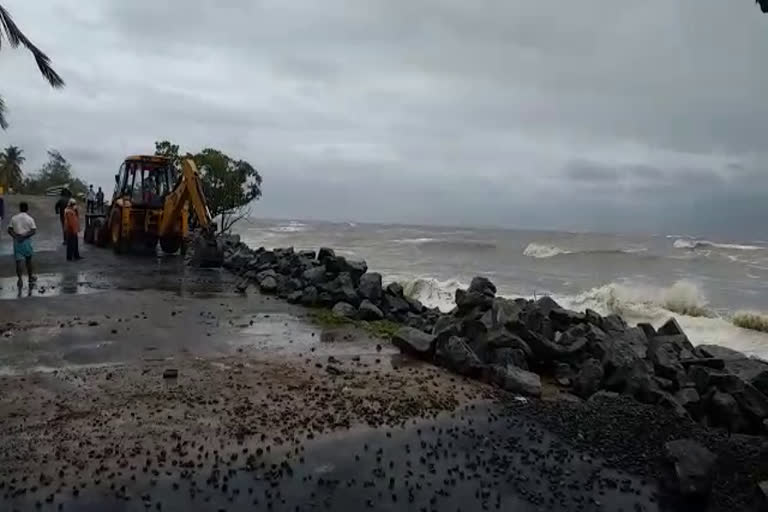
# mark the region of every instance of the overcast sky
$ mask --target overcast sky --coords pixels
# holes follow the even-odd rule
[[[768,65],[768,20],[750,0],[548,0],[324,0],[1,0],[27,35],[47,53],[68,85],[62,90],[49,89],[26,51],[0,51],[0,91],[9,107],[10,129],[0,133],[0,146],[15,144],[25,149],[28,173],[41,166],[48,148],[58,148],[82,177],[111,190],[112,176],[125,155],[153,151],[153,140],[172,139],[187,152],[213,146],[252,163],[264,177],[264,198],[253,208],[256,215],[290,218],[657,232],[679,231],[761,236],[768,233]]]

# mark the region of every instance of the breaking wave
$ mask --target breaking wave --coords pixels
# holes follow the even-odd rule
[[[767,249],[764,247],[753,245],[731,244],[717,243],[705,240],[696,240],[683,238],[679,238],[673,243],[673,247],[679,249],[694,250],[704,248],[712,248],[728,250],[754,251]]]
[[[736,326],[745,329],[761,332],[768,333],[768,315],[762,314],[763,313],[741,311],[734,314],[731,318],[731,322]]]
[[[540,259],[545,259],[563,255],[584,254],[633,254],[645,252],[648,249],[644,247],[637,247],[614,249],[583,249],[579,250],[562,248],[555,245],[543,244],[532,242],[527,245],[523,252],[524,256]]]
[[[640,319],[646,321],[670,313],[675,313],[692,317],[701,317],[712,318],[716,316],[715,312],[709,309],[707,300],[703,292],[694,282],[686,280],[679,280],[669,287],[663,288],[631,283],[611,283],[587,291],[572,297],[564,297],[560,299],[564,306],[572,309],[581,310],[588,308],[595,310],[602,314],[618,314],[629,319]]]
[[[417,279],[402,281],[401,283],[406,296],[417,299],[429,307],[438,307],[441,311],[446,312],[450,311],[455,306],[455,293],[458,288],[466,288],[468,286],[457,280],[449,280],[443,281],[432,278],[415,278]]]
[[[291,221],[286,224],[284,224],[270,228],[269,227],[269,231],[280,233],[292,233],[305,231],[308,227],[306,225],[300,222],[296,221]]]

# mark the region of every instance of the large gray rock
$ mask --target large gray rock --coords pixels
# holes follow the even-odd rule
[[[698,414],[701,400],[698,391],[694,388],[689,387],[678,390],[675,396],[676,401],[689,412],[695,416]]]
[[[580,313],[562,308],[553,308],[549,314],[549,318],[551,319],[556,330],[563,331],[568,329],[572,326],[585,322],[586,317],[584,313]]]
[[[520,299],[516,300],[512,300],[500,297],[498,297],[493,300],[491,308],[486,314],[485,322],[489,325],[489,329],[494,329],[513,326],[518,324],[520,320],[520,315],[523,309],[525,301]]]
[[[763,394],[750,384],[745,384],[742,390],[737,390],[732,393],[734,398],[739,405],[740,409],[745,413],[752,424],[757,426],[761,425],[764,419],[768,419],[768,397]]]
[[[611,335],[615,335],[623,333],[627,328],[627,324],[620,316],[615,314],[612,314],[602,318],[601,328],[607,333]]]
[[[503,328],[500,328],[495,330],[488,332],[485,338],[485,343],[489,349],[506,348],[518,349],[522,351],[527,359],[533,355],[532,349],[523,339]]]
[[[545,295],[538,299],[535,303],[535,309],[539,311],[544,316],[548,316],[553,309],[558,309],[562,307],[553,299],[549,296]]]
[[[364,274],[360,277],[360,284],[358,288],[361,297],[369,300],[375,304],[381,303],[381,298],[384,293],[381,283],[381,275],[377,272],[371,272]]]
[[[707,497],[711,490],[714,475],[716,456],[703,446],[689,439],[679,439],[665,443],[666,458],[670,465],[672,479],[666,483],[673,484],[672,488],[681,496],[685,498],[701,499]]]
[[[602,363],[595,359],[589,359],[583,364],[575,378],[574,383],[574,391],[577,396],[586,399],[600,389],[604,373]]]
[[[300,303],[305,306],[315,306],[318,302],[318,297],[319,293],[316,287],[312,286],[307,286],[303,291],[300,299]]]
[[[358,312],[358,316],[363,320],[370,321],[375,321],[383,319],[384,315],[382,311],[374,304],[370,300],[366,299],[361,302]]]
[[[386,288],[386,292],[391,295],[399,297],[404,297],[404,291],[402,285],[396,282],[391,282],[393,283],[388,284]]]
[[[446,341],[437,344],[435,356],[438,363],[453,371],[462,375],[473,377],[479,376],[483,368],[483,364],[471,348],[467,344],[465,340],[456,336],[452,336]]]
[[[306,270],[302,274],[302,278],[305,282],[309,284],[316,285],[324,281],[325,281],[326,273],[325,267],[316,267]]]
[[[452,315],[440,315],[435,322],[432,332],[438,339],[446,339],[452,336],[458,336],[461,331],[461,321]]]
[[[418,329],[410,327],[402,327],[396,332],[392,338],[392,343],[403,352],[423,358],[429,357],[434,352],[435,336],[426,333]]]
[[[336,257],[334,249],[323,247],[318,251],[317,257],[320,262],[324,263],[327,259]]]
[[[343,302],[338,302],[332,309],[332,313],[338,317],[351,319],[355,317],[357,313],[357,309],[349,303]]]
[[[410,304],[401,296],[386,293],[383,298],[382,303],[383,310],[397,314],[404,314],[410,311]]]
[[[482,310],[488,310],[492,306],[494,297],[477,291],[466,291],[458,288],[455,293],[455,303],[460,313],[464,313],[473,309],[478,308]]]
[[[497,290],[495,285],[488,279],[481,276],[477,276],[473,278],[467,291],[470,293],[474,292],[490,296],[492,297],[495,296]]]
[[[709,409],[708,407],[709,416],[715,425],[724,427],[733,432],[739,432],[744,430],[746,422],[742,415],[737,402],[731,394],[716,391],[712,395],[709,401]]]
[[[370,272],[372,273],[367,273],[361,276],[358,290],[361,297],[369,300],[375,304],[379,304],[383,296],[382,277],[380,273]]]
[[[528,344],[532,351],[534,356],[543,361],[568,359],[578,354],[584,350],[587,345],[587,338],[579,338],[569,345],[561,345],[544,337],[534,332],[529,331],[526,333],[521,332],[521,338]]]
[[[666,321],[657,331],[657,336],[666,336],[685,335],[683,330],[675,318],[673,317]]]
[[[746,355],[735,350],[717,345],[699,345],[697,348],[701,351],[708,357],[713,357],[728,360],[735,359],[733,360],[747,359]]]
[[[365,260],[357,259],[346,259],[346,267],[343,271],[349,272],[352,278],[355,283],[359,283],[362,276],[366,273],[368,268],[367,264]]]
[[[486,357],[489,364],[504,366],[513,365],[528,371],[527,357],[523,350],[516,348],[501,347],[488,351]]]
[[[264,293],[275,293],[278,287],[278,282],[276,278],[272,276],[268,276],[261,278],[258,283],[261,291]]]
[[[524,370],[513,365],[499,366],[501,365],[494,365],[488,369],[488,374],[489,380],[505,390],[515,393],[537,397],[541,396],[542,389],[540,377],[535,373]]]

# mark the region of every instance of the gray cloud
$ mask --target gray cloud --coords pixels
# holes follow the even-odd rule
[[[749,1],[695,0],[649,0],[645,2],[491,0],[480,6],[460,0],[273,1],[136,0],[132,2],[53,0],[45,6],[22,0],[6,0],[4,4],[32,39],[47,51],[69,85],[62,91],[49,91],[27,55],[4,48],[0,55],[1,90],[10,108],[11,129],[0,133],[0,145],[18,144],[28,153],[28,171],[40,166],[49,147],[59,148],[84,177],[108,188],[123,155],[153,150],[152,141],[169,137],[190,151],[212,145],[253,163],[264,175],[264,199],[253,209],[258,215],[582,229],[725,229],[718,211],[696,205],[729,203],[729,197],[741,197],[739,223],[756,229],[763,224],[761,198],[754,191],[768,160],[762,134],[768,132],[768,107],[763,100],[768,76],[761,57],[768,53],[768,22]]]

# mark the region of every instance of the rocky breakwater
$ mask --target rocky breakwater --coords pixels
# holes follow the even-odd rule
[[[268,250],[261,248],[255,250],[242,243],[237,236],[228,236],[222,240],[225,252],[224,267],[242,277],[237,287],[243,291],[252,284],[257,285],[261,292],[276,295],[291,303],[312,307],[331,308],[336,315],[352,319],[371,321],[386,320],[410,327],[424,333],[431,333],[440,314],[438,308],[427,308],[420,301],[404,296],[403,287],[396,283],[391,283],[384,287],[380,273],[369,272],[366,261],[348,259],[342,256],[337,256],[332,249],[322,248],[318,251],[296,251],[292,248]]]
[[[240,289],[256,284],[263,293],[275,294],[289,302],[312,307],[328,307],[338,316],[372,321],[385,319],[402,325],[391,341],[404,352],[471,378],[482,379],[511,392],[540,397],[545,384],[554,387],[571,400],[589,400],[597,395],[604,399],[623,394],[643,403],[668,408],[679,416],[733,432],[768,435],[768,364],[718,346],[694,346],[673,318],[657,329],[648,324],[629,325],[618,315],[603,316],[591,310],[580,312],[567,310],[548,297],[532,300],[497,297],[495,284],[483,277],[475,277],[467,290],[456,290],[454,310],[445,314],[404,295],[402,286],[394,282],[384,287],[380,273],[368,272],[367,263],[338,256],[330,248],[308,251],[251,249],[235,236],[224,238],[225,268],[241,276]]]

